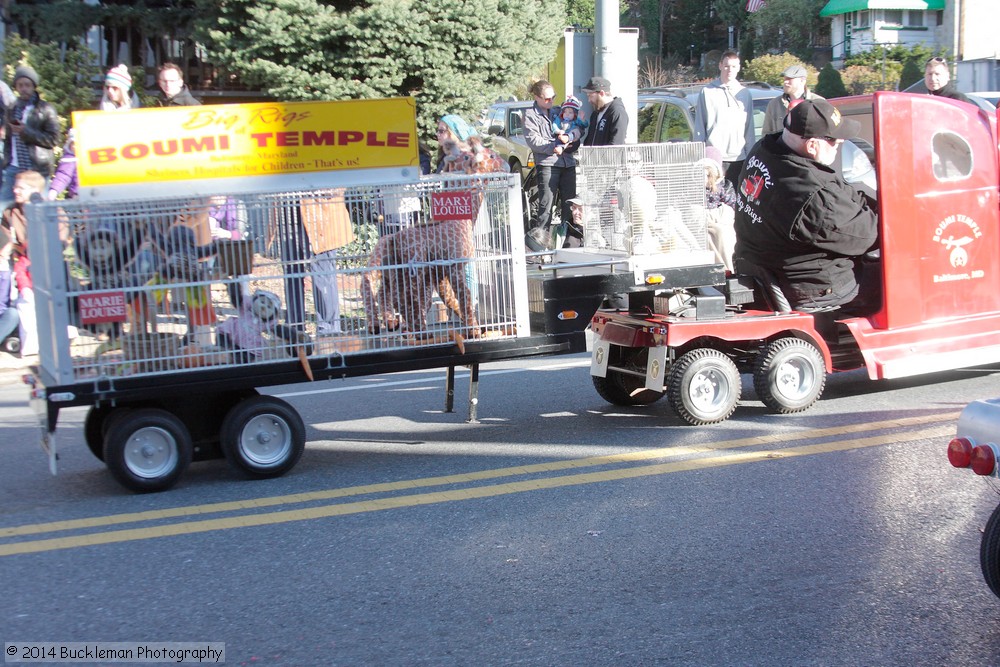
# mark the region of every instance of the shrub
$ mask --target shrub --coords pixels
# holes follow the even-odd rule
[[[811,89],[817,83],[818,73],[812,66],[804,63],[794,55],[786,53],[776,55],[763,55],[748,62],[742,69],[741,78],[748,81],[761,81],[780,87],[783,82],[782,73],[789,67],[793,65],[801,65],[807,69],[807,84]]]
[[[828,99],[847,96],[850,94],[845,86],[840,73],[829,63],[819,72],[818,81],[814,91],[819,95]]]

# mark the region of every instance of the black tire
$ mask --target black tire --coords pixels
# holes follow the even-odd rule
[[[658,392],[646,389],[643,378],[619,372],[609,370],[606,377],[592,376],[593,385],[601,398],[614,405],[623,406],[636,406],[652,404],[664,396],[665,392]]]
[[[758,397],[774,414],[789,414],[804,411],[813,405],[819,398],[825,386],[826,371],[822,355],[813,344],[799,338],[788,337],[775,340],[768,344],[757,359],[753,375],[754,387]]]
[[[109,422],[109,418],[114,414],[117,418],[118,413],[125,409],[108,406],[99,407],[91,406],[86,415],[83,428],[85,441],[92,454],[100,461],[104,461],[104,444],[105,436]]]
[[[161,491],[171,488],[175,484],[191,462],[193,446],[188,429],[179,418],[167,411],[156,408],[139,408],[126,411],[112,418],[108,424],[104,440],[104,460],[109,470],[118,482],[130,490],[141,493]]]
[[[981,542],[980,557],[981,566],[984,578],[991,591],[1000,598],[1000,504],[992,514],[985,528]]]
[[[739,372],[732,360],[720,351],[708,348],[700,348],[688,352],[674,362],[670,369],[667,393],[672,408],[681,419],[691,425],[702,425],[721,422],[732,416],[740,398],[741,384]]]
[[[3,341],[2,346],[3,351],[12,354],[18,354],[21,349],[21,341],[19,337],[15,336],[10,336]]]
[[[221,447],[228,462],[236,469],[253,478],[269,478],[283,475],[297,463],[303,453],[305,444],[305,426],[300,416],[292,406],[278,398],[262,395],[246,399],[235,406],[227,413],[221,428]]]

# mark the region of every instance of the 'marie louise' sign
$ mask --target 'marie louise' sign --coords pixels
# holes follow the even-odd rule
[[[127,307],[124,292],[117,291],[115,292],[108,292],[81,294],[78,299],[81,322],[85,324],[113,322],[126,322]]]
[[[461,220],[474,219],[478,212],[480,201],[478,193],[470,191],[454,191],[450,192],[431,193],[431,220]]]

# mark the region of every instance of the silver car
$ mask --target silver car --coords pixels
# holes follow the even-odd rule
[[[520,173],[523,182],[534,165],[532,153],[526,143],[524,136],[524,114],[534,103],[530,101],[497,102],[488,108],[483,118],[481,131],[483,135],[488,137],[491,148],[507,161],[512,173]]]
[[[640,90],[638,96],[638,143],[657,143],[675,141],[697,141],[695,130],[695,109],[703,84],[692,84],[672,87],[645,88]],[[762,82],[741,82],[750,89],[753,100],[753,115],[756,139],[760,139],[765,112],[770,100],[782,94],[782,89]]]

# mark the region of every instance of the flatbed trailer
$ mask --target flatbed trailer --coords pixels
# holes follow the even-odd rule
[[[586,328],[595,310],[618,298],[651,303],[654,292],[665,287],[715,283],[725,274],[721,266],[704,262],[707,251],[675,248],[673,252],[635,257],[621,246],[543,253],[544,263],[528,264],[523,242],[519,175],[497,174],[474,177],[433,177],[407,182],[359,184],[305,191],[43,203],[28,206],[38,328],[42,335],[39,362],[26,377],[53,475],[59,458],[56,430],[61,410],[77,406],[90,407],[83,428],[86,445],[124,487],[138,492],[164,490],[175,484],[191,461],[224,457],[240,472],[255,479],[278,476],[293,468],[305,448],[305,424],[291,405],[258,390],[272,386],[435,368],[447,369],[445,410],[454,409],[455,368],[471,368],[468,421],[477,420],[479,366],[488,362],[586,351]],[[338,250],[333,264],[315,263],[304,250],[311,218],[349,217],[353,241]],[[195,242],[206,213],[216,201],[237,203],[247,219],[242,238]],[[672,157],[703,197],[697,147],[668,147]],[[337,285],[338,331],[327,331],[320,285]],[[259,294],[271,293],[282,319],[263,323],[255,310]],[[618,229],[628,229],[628,216],[594,207],[594,226],[606,212]],[[233,345],[239,325],[255,322],[243,339]],[[703,242],[703,220],[689,220]],[[656,147],[644,147],[651,169]],[[459,215],[452,210],[456,201],[467,204]],[[71,325],[79,327],[79,337],[70,338]]]

